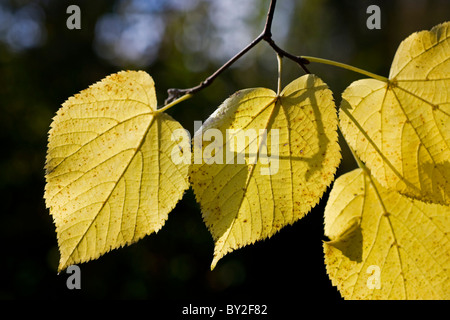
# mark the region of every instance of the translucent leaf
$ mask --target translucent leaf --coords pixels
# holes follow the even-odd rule
[[[337,115],[331,91],[320,79],[312,75],[305,75],[289,84],[278,97],[272,90],[263,88],[250,89],[239,91],[225,101],[194,135],[194,159],[190,175],[194,192],[202,210],[203,218],[215,241],[215,250],[211,268],[228,252],[271,236],[283,227],[300,219],[317,204],[327,187],[331,183],[340,160],[340,150],[337,140]]]
[[[59,271],[70,265],[94,259],[111,250],[134,242],[146,235],[159,230],[178,201],[188,187],[188,164],[175,164],[171,159],[172,150],[187,150],[172,138],[172,132],[183,127],[168,115],[157,111],[154,82],[146,72],[126,71],[111,75],[67,100],[54,118],[49,134],[47,155],[45,199],[55,223],[61,256]],[[190,139],[185,132],[185,141]]]
[[[351,299],[450,299],[450,207],[442,205],[415,200],[384,188],[362,169],[357,169],[338,178],[335,182],[325,209],[325,234],[331,240],[323,243],[327,273],[344,298]]]
[[[394,58],[388,82],[371,79],[360,80],[353,83],[344,91],[339,117],[343,134],[349,144],[370,169],[372,173],[382,185],[418,199],[443,204],[450,204],[450,44],[450,22],[435,26],[431,31],[424,31],[413,34],[401,43]]]

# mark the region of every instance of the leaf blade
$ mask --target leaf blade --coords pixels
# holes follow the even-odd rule
[[[387,190],[361,169],[356,169],[338,178],[335,182],[325,209],[325,235],[331,240],[323,243],[327,272],[330,278],[345,299],[449,299],[450,262],[449,255],[450,250],[449,233],[450,211],[448,206],[426,203],[403,196],[398,193]],[[379,280],[380,288],[371,287],[368,283],[373,275],[370,270],[371,265],[380,269]]]
[[[214,258],[211,267],[214,268],[218,261],[229,252],[273,235],[283,227],[298,220],[317,204],[321,196],[332,179],[340,159],[340,150],[337,141],[337,122],[335,108],[331,93],[323,82],[317,77],[310,75],[295,80],[285,88],[279,97],[271,90],[262,88],[242,90],[225,101],[194,136],[194,153],[207,150],[211,144],[206,143],[201,138],[207,130],[216,129],[225,139],[219,143],[218,153],[228,149],[227,143],[242,134],[255,130],[255,134],[240,148],[236,147],[231,161],[211,164],[194,162],[190,174],[194,192],[202,210],[204,221],[211,233],[215,242]],[[250,157],[254,152],[249,152],[252,147],[260,154],[251,161]],[[245,162],[238,163],[238,154],[246,155]],[[258,130],[266,130],[267,136],[266,144],[262,143],[264,135]],[[238,130],[236,135],[226,135],[229,129]],[[277,166],[268,166],[269,161],[276,159]]]
[[[127,71],[109,76],[66,101],[55,117],[50,130],[46,168],[46,186],[44,196],[56,226],[61,257],[59,271],[71,264],[89,261],[109,251],[135,242],[146,235],[158,231],[163,225],[169,213],[180,199],[188,185],[187,179],[188,165],[182,164],[178,166],[168,160],[172,148],[177,147],[177,143],[171,140],[172,131],[183,128],[167,114],[156,112],[156,99],[153,79],[144,72]],[[160,196],[162,190],[172,196]],[[165,173],[161,169],[161,162],[165,165]],[[168,181],[160,181],[162,175]],[[165,160],[159,159],[166,154]]]
[[[436,26],[432,30],[413,34],[401,43],[392,63],[389,82],[367,79],[355,81],[343,93],[339,117],[342,131],[348,143],[371,170],[372,174],[386,187],[391,188],[405,195],[425,201],[446,204],[450,203],[450,129],[450,22]]]

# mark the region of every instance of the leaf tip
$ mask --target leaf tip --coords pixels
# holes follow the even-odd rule
[[[217,264],[221,257],[220,257],[216,255],[215,255],[211,264],[210,269],[212,271],[214,270]]]

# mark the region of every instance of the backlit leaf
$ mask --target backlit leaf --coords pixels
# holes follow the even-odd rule
[[[450,299],[450,208],[447,206],[415,200],[384,188],[372,177],[361,169],[356,169],[336,179],[325,209],[325,234],[331,241],[324,242],[325,264],[333,285],[337,286],[342,296],[347,299]]]
[[[111,75],[67,100],[54,118],[49,134],[45,198],[56,227],[59,247],[61,255],[59,271],[70,265],[94,259],[111,250],[134,242],[162,227],[170,212],[188,187],[188,164],[175,164],[171,159],[172,150],[184,150],[177,141],[172,141],[172,132],[183,127],[168,115],[157,111],[157,104],[153,80],[146,72],[128,71]],[[190,141],[187,133],[184,140]]]
[[[226,253],[271,236],[285,226],[293,223],[310,211],[319,201],[328,186],[334,178],[334,174],[340,161],[340,148],[337,141],[337,119],[335,106],[331,91],[320,79],[312,75],[305,75],[289,84],[279,95],[269,89],[261,88],[242,90],[225,100],[196,133],[193,140],[194,150],[194,159],[190,175],[194,192],[201,207],[203,218],[215,241],[215,249],[212,269]]]
[[[345,90],[339,116],[341,128],[346,140],[370,169],[372,173],[383,186],[396,190],[403,194],[422,200],[443,204],[450,204],[450,44],[450,22],[435,26],[431,31],[414,33],[400,44],[392,64],[388,82],[371,79],[360,80],[353,83]]]
[[[325,234],[331,240],[324,243],[325,261],[328,275],[345,299],[450,299],[450,208],[447,206],[415,200],[384,188],[372,177],[361,169],[357,169],[336,179],[325,210]]]

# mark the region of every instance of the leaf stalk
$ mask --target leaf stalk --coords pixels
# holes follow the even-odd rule
[[[343,63],[337,62],[332,60],[314,57],[308,56],[303,56],[301,57],[311,62],[321,63],[338,67],[345,69],[362,74],[375,79],[385,82],[389,82],[389,79],[387,78],[370,72],[350,65]]]

